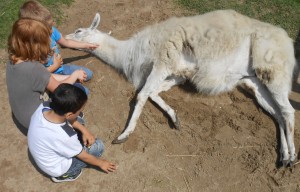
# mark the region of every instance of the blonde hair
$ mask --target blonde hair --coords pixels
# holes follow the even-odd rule
[[[19,14],[19,18],[28,18],[42,21],[47,23],[51,26],[52,26],[52,22],[53,20],[52,15],[48,9],[38,2],[33,0],[31,0],[26,2],[20,7]]]
[[[9,58],[15,63],[20,60],[38,61],[41,63],[46,63],[48,56],[51,52],[50,47],[50,40],[51,28],[46,24],[40,21],[31,19],[19,19],[13,25],[11,34],[9,35],[8,42],[8,46]]]

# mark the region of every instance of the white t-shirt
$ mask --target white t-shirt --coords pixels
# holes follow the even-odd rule
[[[62,175],[67,172],[70,167],[72,162],[72,158],[80,153],[83,149],[76,132],[70,124],[68,123],[57,124],[50,122],[44,117],[43,112],[51,109],[45,105],[48,105],[44,103],[39,106],[32,116],[27,137],[28,137],[28,144],[30,152],[39,168],[43,171],[49,175],[53,177],[57,177]]]

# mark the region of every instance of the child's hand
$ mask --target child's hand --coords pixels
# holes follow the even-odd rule
[[[99,166],[103,171],[107,173],[114,172],[117,168],[115,164],[103,159],[99,159],[100,163],[99,161]]]
[[[86,80],[87,76],[85,71],[81,69],[79,70],[77,70],[73,72],[77,74],[77,78],[79,81],[81,83]]]
[[[95,141],[95,136],[92,134],[87,130],[82,134],[82,136],[83,144],[87,147],[91,146]]]
[[[53,63],[53,67],[55,70],[59,68],[63,63],[63,62],[62,58],[60,54],[54,53]]]
[[[85,46],[86,50],[87,49],[93,50],[99,47],[99,45],[98,44],[86,43]]]

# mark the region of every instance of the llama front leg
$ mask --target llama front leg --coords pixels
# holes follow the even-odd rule
[[[180,123],[178,118],[174,110],[168,105],[165,102],[159,95],[159,93],[163,91],[167,91],[174,86],[182,83],[186,80],[184,79],[186,78],[173,76],[174,77],[170,77],[163,82],[158,90],[154,91],[150,96],[151,99],[162,109],[168,114],[172,121],[176,129],[180,130]]]
[[[158,105],[168,114],[172,121],[176,129],[179,130],[180,128],[180,122],[178,118],[176,113],[175,112],[170,106],[166,104],[164,100],[158,95],[154,94],[153,94],[149,97]]]
[[[125,142],[128,138],[130,134],[134,131],[135,128],[140,115],[145,104],[150,95],[156,90],[157,90],[168,75],[167,71],[165,70],[159,70],[154,67],[152,71],[148,77],[144,86],[139,93],[137,97],[137,102],[135,106],[134,110],[128,125],[125,129],[122,134],[112,141],[113,144],[117,144]]]
[[[249,92],[253,92],[255,97],[256,97],[257,101],[261,107],[272,115],[277,121],[279,125],[281,147],[280,148],[281,160],[283,164],[283,166],[287,166],[287,165],[295,160],[295,150],[293,140],[293,136],[291,133],[285,132],[285,120],[282,115],[283,115],[284,111],[281,110],[282,107],[278,106],[278,101],[279,100],[274,98],[275,94],[269,91],[266,86],[261,83],[258,79],[253,77],[254,78],[246,78],[241,81],[245,86],[247,90],[252,90]],[[278,94],[278,91],[277,94],[279,95],[282,93]],[[290,151],[290,156],[289,154]]]

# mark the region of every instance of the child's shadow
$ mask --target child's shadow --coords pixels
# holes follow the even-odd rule
[[[50,176],[49,176],[40,169],[35,162],[34,159],[31,154],[28,148],[27,152],[28,150],[28,158],[29,160],[37,171],[43,176],[46,178],[50,178]]]
[[[12,112],[11,111],[12,119],[14,123],[21,133],[25,136],[27,136],[28,130],[28,128],[24,127],[16,118]]]

